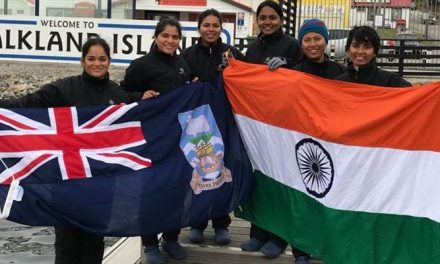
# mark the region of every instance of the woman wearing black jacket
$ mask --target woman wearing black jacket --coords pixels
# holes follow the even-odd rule
[[[151,96],[157,96],[179,86],[189,82],[191,73],[188,65],[182,57],[177,55],[176,52],[182,35],[180,23],[176,19],[164,18],[159,21],[156,27],[154,35],[155,40],[149,53],[132,61],[130,65],[126,70],[125,76],[121,84],[124,89],[131,92],[146,92]]]
[[[190,70],[184,59],[176,54],[182,34],[180,23],[177,20],[169,18],[162,18],[156,26],[154,37],[154,43],[151,50],[148,54],[133,61],[127,69],[124,79],[121,84],[127,91],[144,92],[144,98],[156,97],[184,84],[190,82]],[[181,260],[186,258],[186,250],[177,242],[180,229],[175,230],[163,230],[163,240],[162,247],[172,258]],[[159,242],[156,234],[150,234],[141,237],[148,264],[161,264],[165,261],[159,249]]]
[[[302,54],[297,40],[291,36],[284,34],[281,27],[283,19],[283,15],[282,10],[278,3],[271,0],[266,0],[259,5],[257,9],[257,21],[260,32],[257,40],[248,47],[245,57],[245,61],[252,63],[263,64],[267,64],[270,70],[275,70],[280,67],[291,68],[301,59]],[[286,249],[287,242],[275,235],[251,223],[250,238],[241,244],[241,249],[245,251],[261,251],[267,258],[276,258]]]
[[[328,79],[332,79],[346,72],[346,67],[336,62],[331,60],[325,52],[329,38],[328,30],[324,22],[318,19],[309,19],[304,22],[299,31],[298,37],[304,57],[301,62],[293,67],[293,69],[297,70]]]
[[[329,38],[328,30],[324,22],[318,19],[308,19],[310,20],[305,20],[298,33],[298,37],[304,56],[303,60],[298,64],[293,67],[293,69],[324,78],[333,79],[346,71],[346,67],[330,59],[325,53]],[[294,264],[310,264],[310,255],[296,248],[292,244],[292,250],[295,260]]]
[[[20,98],[12,99],[0,100],[0,107],[7,108],[36,107],[59,107],[103,105],[125,103],[129,103],[135,101],[140,100],[140,94],[136,93],[130,94],[125,91],[116,83],[110,80],[108,71],[110,64],[110,49],[108,44],[103,39],[94,37],[85,42],[82,48],[82,56],[81,61],[83,68],[83,72],[81,75],[64,78],[53,83],[45,85],[37,91]],[[101,264],[103,259],[104,245],[102,236],[95,235],[73,227],[55,227],[55,264]]]
[[[198,16],[198,29],[200,36],[198,43],[184,50],[180,55],[187,61],[192,73],[192,78],[197,78],[198,81],[208,81],[214,83],[217,79],[227,63],[227,53],[240,60],[244,59],[243,54],[236,48],[222,42],[220,36],[222,28],[222,19],[220,13],[214,9],[207,9]],[[215,230],[215,235],[214,239],[217,244],[222,245],[229,244],[230,240],[230,236],[228,231],[228,227],[232,221],[228,214],[222,217],[212,219],[212,226]],[[204,222],[192,227],[190,232],[189,240],[194,243],[202,243],[204,239],[203,233],[207,226],[208,222]]]
[[[290,35],[284,33],[281,27],[283,20],[283,15],[282,10],[278,3],[271,0],[266,0],[259,5],[257,9],[257,21],[260,32],[256,41],[250,44],[246,52],[245,61],[258,64],[267,64],[270,71],[280,67],[291,68],[301,60],[302,54],[297,40]]]
[[[198,81],[207,81],[214,82],[225,67],[227,61],[225,55],[229,52],[231,56],[240,60],[244,60],[244,55],[235,47],[222,42],[220,36],[222,28],[222,19],[220,13],[214,9],[207,9],[198,16],[198,29],[200,36],[198,43],[182,51],[181,55],[189,65],[192,73],[192,77],[197,78]]]
[[[336,79],[349,82],[359,83],[387,87],[407,87],[412,86],[411,84],[396,74],[388,72],[377,67],[375,63],[375,58],[379,52],[380,44],[380,38],[375,30],[368,26],[360,26],[358,27],[354,27],[349,33],[345,50],[347,51],[350,61],[347,72],[337,77]]]

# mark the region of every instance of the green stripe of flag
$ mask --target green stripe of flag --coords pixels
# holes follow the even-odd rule
[[[278,235],[297,247],[323,260],[327,264],[421,264],[440,263],[440,224],[426,218],[385,214],[380,214],[331,209],[324,206],[316,200],[301,192],[284,185],[256,170],[258,186],[252,196],[243,206],[236,210],[236,215],[252,222]]]

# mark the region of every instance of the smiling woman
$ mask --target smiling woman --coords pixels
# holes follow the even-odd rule
[[[99,79],[104,79],[108,75],[108,71],[110,64],[110,50],[108,46],[103,39],[97,38],[93,38],[84,44],[83,48],[83,52],[81,60],[81,63],[83,67],[85,72],[92,77]]]
[[[154,36],[154,43],[149,53],[133,61],[127,69],[124,79],[121,83],[125,90],[145,93],[143,99],[152,100],[156,97],[168,92],[189,82],[191,74],[188,66],[182,57],[176,54],[182,34],[181,25],[176,19],[164,17],[156,24]],[[180,229],[174,230],[163,230],[163,239],[162,248],[169,253],[172,258],[181,260],[186,258],[186,250],[177,242]],[[141,237],[148,263],[164,263],[164,259],[159,248],[159,242],[156,234],[149,234]]]
[[[139,100],[141,95],[127,93],[114,82],[110,80],[108,70],[110,63],[110,49],[106,41],[98,37],[94,37],[86,41],[82,48],[82,58],[83,72],[81,75],[68,77],[46,85],[35,92],[19,98],[0,100],[0,107],[5,108],[36,107],[57,107],[80,106],[105,105],[119,103],[128,103]],[[55,227],[55,263],[60,264],[71,263],[72,260],[81,258],[84,263],[97,264],[102,262],[104,248],[103,237],[89,233],[80,229],[65,226],[61,227]]]
[[[244,58],[243,54],[235,47],[223,42],[220,36],[222,29],[222,16],[216,9],[207,9],[200,14],[197,19],[198,25],[198,30],[200,37],[197,44],[190,47],[182,51],[181,55],[188,64],[192,72],[192,78],[198,78],[199,81],[208,81],[212,82],[216,81],[219,76],[227,65],[226,53],[239,60],[243,60]]]
[[[268,65],[269,70],[275,70],[280,67],[290,68],[299,62],[302,56],[298,41],[290,35],[284,33],[281,26],[284,19],[283,12],[279,4],[271,0],[265,0],[257,7],[257,20],[260,31],[257,40],[248,47],[245,57],[246,61],[251,63],[264,64]]]

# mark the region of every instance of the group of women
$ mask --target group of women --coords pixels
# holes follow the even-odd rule
[[[281,67],[304,72],[325,78],[390,87],[412,85],[397,75],[379,69],[374,62],[380,46],[380,39],[375,30],[367,26],[355,27],[349,33],[346,49],[350,61],[347,67],[330,60],[325,51],[329,38],[327,28],[323,21],[316,19],[306,20],[299,30],[298,40],[282,32],[283,14],[279,4],[271,0],[266,0],[260,4],[257,10],[257,21],[260,32],[256,41],[249,46],[245,56],[234,47],[223,43],[220,37],[222,26],[222,18],[219,12],[213,9],[209,9],[201,13],[197,19],[200,36],[198,43],[182,51],[180,55],[176,54],[182,35],[180,23],[176,19],[164,18],[157,23],[154,35],[154,42],[149,53],[133,61],[127,69],[126,74],[120,86],[109,79],[110,51],[109,45],[99,37],[91,38],[83,45],[81,62],[83,67],[83,73],[78,76],[69,77],[44,86],[39,90],[21,98],[5,100],[0,100],[0,107],[37,107],[82,106],[104,104],[127,103],[159,96],[186,83],[193,81],[203,81],[214,82],[227,65],[227,55],[250,63],[266,64],[271,71]],[[104,249],[103,237],[95,235],[70,227],[55,227],[56,239],[55,243],[56,255],[55,264],[88,264],[101,263]],[[250,230],[250,238],[241,244],[242,251],[261,251],[267,258],[275,258],[285,250],[287,242],[275,235],[253,224]],[[172,258],[180,260],[186,258],[186,251],[178,242],[179,229],[174,230],[164,230],[162,247]],[[164,263],[156,233],[141,237],[148,264],[157,264]],[[230,243],[228,227],[231,222],[229,214],[212,220],[212,226],[215,230],[215,240],[220,246]],[[189,240],[195,243],[201,243],[204,239],[203,231],[207,226],[207,221],[191,227]],[[292,245],[296,264],[308,264],[310,258],[308,254],[297,249]]]

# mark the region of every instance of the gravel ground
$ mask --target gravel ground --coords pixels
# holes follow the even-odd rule
[[[23,96],[27,93],[35,90],[39,88],[43,85],[68,76],[77,75],[82,74],[82,68],[80,64],[75,64],[39,63],[20,62],[4,61],[0,61],[0,99]],[[112,66],[110,70],[110,78],[118,83],[122,79],[125,73],[125,67],[117,66]]]
[[[73,75],[78,75],[82,73],[82,69],[80,63],[72,63],[68,64],[64,63],[37,63],[8,61],[0,61],[0,98],[20,97],[29,92],[39,88],[43,85],[54,81],[61,78]],[[110,78],[118,83],[124,76],[126,67],[120,66],[112,66],[110,69]],[[440,72],[438,77],[407,77],[406,79],[416,85],[433,81],[440,80]]]

